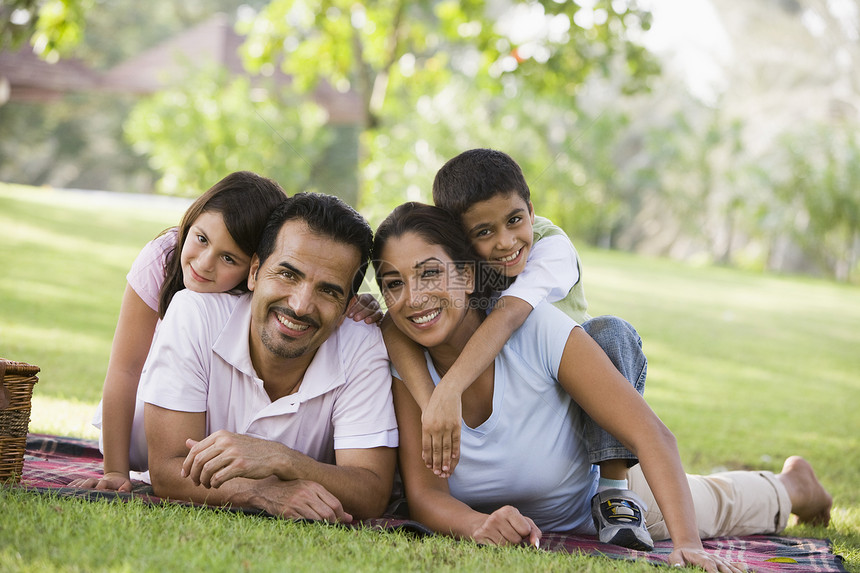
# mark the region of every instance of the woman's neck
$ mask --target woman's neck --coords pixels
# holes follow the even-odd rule
[[[451,337],[443,343],[428,349],[435,368],[441,377],[448,371],[460,355],[466,344],[483,321],[484,315],[480,310],[472,309],[467,312]]]
[[[462,418],[468,427],[477,428],[489,418],[493,411],[494,367],[492,362],[489,367],[468,384],[466,388],[461,389],[461,398]],[[471,309],[464,317],[451,339],[440,345],[429,350],[434,365],[439,375],[444,376],[461,355],[464,348],[482,322],[485,316],[483,312]]]

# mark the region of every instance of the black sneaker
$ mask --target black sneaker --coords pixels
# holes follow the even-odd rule
[[[592,516],[601,542],[612,544],[640,551],[653,551],[653,541],[645,526],[644,513],[647,509],[643,501],[632,491],[619,489],[608,489],[594,495],[591,501]]]

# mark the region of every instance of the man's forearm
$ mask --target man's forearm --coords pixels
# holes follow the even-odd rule
[[[285,448],[289,451],[275,463],[275,475],[282,480],[302,479],[319,483],[340,500],[345,510],[358,519],[377,517],[383,513],[389,499],[392,490],[394,450],[390,448],[375,448],[366,450],[367,455],[382,459],[377,469],[350,465],[336,465],[319,462],[299,452]],[[390,458],[390,464],[386,458]]]
[[[195,485],[191,478],[182,476],[181,471],[184,458],[174,458],[150,469],[150,475],[155,494],[160,497],[218,506],[230,505],[236,507],[241,507],[268,510],[259,498],[259,487],[262,480],[253,480],[245,478],[238,478],[230,480],[217,488],[207,488],[202,485]]]
[[[205,503],[220,505],[227,503],[238,506],[259,508],[276,515],[292,514],[294,495],[306,495],[306,483],[314,483],[327,492],[323,496],[330,507],[336,506],[359,519],[381,516],[390,495],[393,478],[394,452],[393,448],[350,449],[336,451],[337,465],[319,462],[282,444],[221,431],[199,442],[188,441],[190,449],[186,458],[168,457],[161,463],[151,463],[151,472],[158,494]]]

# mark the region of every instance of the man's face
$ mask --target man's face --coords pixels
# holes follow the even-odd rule
[[[340,324],[350,299],[349,294],[353,279],[360,265],[360,249],[313,232],[302,220],[290,220],[281,228],[273,252],[261,266],[256,255],[252,262],[248,284],[252,293],[251,338],[252,355],[275,360],[310,357]]]
[[[508,277],[516,277],[524,270],[527,258],[533,242],[533,230],[534,214],[531,203],[524,201],[516,192],[498,194],[489,199],[475,203],[462,214],[462,222],[469,238],[478,255],[490,263],[498,272]]]

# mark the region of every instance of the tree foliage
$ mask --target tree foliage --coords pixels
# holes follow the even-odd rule
[[[239,170],[254,171],[274,179],[287,189],[301,189],[307,185],[312,166],[329,140],[322,127],[326,116],[313,102],[283,95],[279,90],[253,86],[247,77],[231,78],[222,70],[210,69],[191,74],[191,80],[183,87],[166,90],[144,100],[135,107],[126,123],[125,132],[137,152],[149,157],[151,167],[163,174],[157,185],[161,192],[175,195],[196,196],[228,173]]]
[[[57,61],[63,53],[67,53],[81,42],[84,35],[86,16],[94,6],[94,0],[12,0],[0,7],[0,49],[16,48],[28,40],[33,46],[36,53],[45,60],[53,62]]]
[[[650,27],[649,13],[638,9],[635,2],[610,1],[584,2],[562,1],[498,2],[438,0],[383,0],[371,3],[357,3],[350,0],[274,0],[255,18],[239,25],[249,36],[243,52],[252,70],[274,62],[295,79],[298,90],[307,92],[323,80],[340,89],[355,89],[364,101],[368,127],[401,119],[395,99],[414,104],[421,95],[434,94],[443,89],[455,75],[466,78],[486,98],[515,91],[515,84],[527,83],[533,91],[547,98],[562,99],[571,107],[585,80],[596,71],[607,75],[619,61],[626,67],[625,81],[630,89],[640,88],[656,70],[654,62],[639,45],[628,39],[627,28],[638,30]]]
[[[298,93],[308,93],[322,82],[359,94],[365,118],[362,137],[362,209],[374,218],[406,199],[427,199],[435,170],[447,159],[469,147],[504,148],[528,169],[542,174],[549,165],[548,157],[566,154],[581,120],[578,96],[589,77],[610,77],[620,80],[625,91],[641,90],[658,69],[654,61],[631,37],[650,26],[649,14],[630,2],[487,2],[435,0],[357,3],[344,0],[273,0],[259,14],[240,22],[237,28],[248,36],[242,50],[248,67],[256,72],[277,64],[293,78]],[[550,204],[536,194],[536,204]]]
[[[402,200],[430,201],[432,177],[444,161],[470,147],[493,147],[510,153],[523,167],[537,211],[565,228],[572,237],[597,245],[780,270],[813,272],[856,281],[860,248],[857,117],[859,85],[850,71],[859,59],[860,1],[803,0],[761,3],[725,0],[718,14],[725,22],[745,21],[745,29],[726,28],[736,55],[724,72],[728,88],[700,101],[671,70],[661,70],[640,41],[651,25],[651,15],[634,0],[384,0],[360,3],[344,0],[158,0],[144,4],[121,0],[12,0],[0,7],[2,45],[38,35],[37,17],[22,23],[22,14],[46,13],[39,45],[65,53],[82,31],[86,11],[87,38],[74,51],[89,62],[108,67],[220,10],[233,12],[243,3],[237,29],[248,37],[242,49],[247,69],[260,75],[252,80],[229,79],[212,70],[189,76],[189,83],[141,102],[126,124],[126,137],[161,175],[160,189],[175,193],[199,192],[230,169],[254,169],[276,178],[291,190],[308,188],[342,195],[376,223]],[[63,102],[44,114],[42,135],[35,129],[0,145],[2,154],[21,156],[11,172],[9,161],[0,162],[0,177],[24,170],[59,185],[74,171],[74,152],[85,158],[77,171],[98,177],[108,163],[141,173],[123,152],[97,164],[89,106],[75,120],[72,103]],[[311,94],[324,84],[359,96],[363,122],[325,125]],[[0,128],[39,125],[37,109],[12,102],[0,110]],[[278,66],[292,78],[291,86],[259,88]],[[114,34],[117,25],[128,32],[119,42]]]
[[[781,149],[785,162],[785,171],[777,178],[774,190],[779,210],[786,215],[783,219],[784,229],[812,258],[824,272],[844,281],[850,281],[860,262],[860,198],[857,193],[860,188],[860,137],[856,128],[835,128],[831,126],[821,126],[813,130],[785,136]]]

